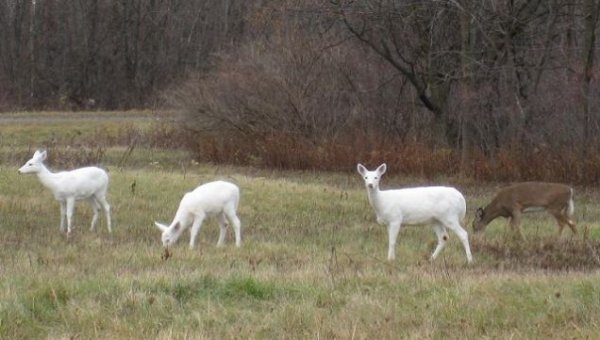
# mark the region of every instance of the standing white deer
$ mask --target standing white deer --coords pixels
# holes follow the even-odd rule
[[[217,246],[224,245],[228,223],[227,219],[233,224],[236,246],[241,246],[240,221],[236,213],[238,206],[240,197],[239,188],[235,185],[231,183],[223,181],[215,181],[201,185],[192,191],[185,194],[182,199],[178,209],[172,222],[169,226],[156,222],[154,223],[162,232],[162,240],[163,246],[167,248],[176,242],[181,235],[183,231],[191,225],[190,249],[194,247],[196,238],[204,219],[209,216],[217,216],[220,226],[220,232]]]
[[[53,192],[55,199],[59,201],[61,214],[60,219],[60,230],[64,233],[65,225],[65,215],[67,224],[67,234],[70,235],[72,230],[72,218],[76,200],[87,200],[93,208],[94,213],[91,224],[90,230],[94,230],[100,209],[104,209],[106,215],[108,231],[112,233],[110,211],[110,206],[106,199],[106,194],[108,189],[109,179],[108,174],[104,170],[97,167],[85,167],[69,171],[58,172],[54,173],[47,169],[43,163],[47,156],[47,152],[37,150],[31,159],[24,164],[19,170],[20,173],[35,173],[43,185]]]
[[[468,238],[468,234],[459,222],[466,216],[466,203],[462,194],[454,188],[437,186],[409,188],[383,191],[379,189],[379,182],[386,169],[385,162],[374,171],[369,171],[361,164],[357,164],[357,171],[364,179],[369,201],[376,214],[377,222],[381,224],[387,224],[389,241],[388,248],[388,260],[395,260],[395,248],[397,237],[402,225],[415,225],[432,224],[438,239],[437,246],[431,256],[432,261],[436,258],[445,246],[448,236],[447,229],[452,230],[459,238],[463,245],[469,264],[472,259]]]

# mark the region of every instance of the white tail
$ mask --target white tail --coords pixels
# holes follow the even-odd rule
[[[535,211],[546,210],[556,219],[559,229],[559,234],[561,234],[565,225],[568,225],[574,234],[576,234],[576,225],[571,219],[574,212],[573,189],[569,186],[562,184],[554,183],[532,182],[525,182],[511,185],[500,190],[489,204],[484,208],[478,208],[472,226],[475,231],[479,231],[484,230],[489,223],[498,217],[503,217],[510,218],[510,226],[524,238],[521,227],[521,218],[523,213]]]
[[[102,169],[95,167],[86,167],[73,170],[54,173],[48,170],[43,163],[47,156],[46,151],[38,151],[34,153],[33,157],[22,166],[19,170],[20,173],[35,173],[43,185],[50,189],[53,193],[55,198],[60,202],[61,219],[60,220],[60,230],[64,232],[65,224],[65,215],[67,224],[67,233],[70,234],[72,230],[72,217],[76,201],[85,199],[89,202],[93,209],[94,213],[91,224],[91,230],[94,230],[100,209],[104,209],[106,215],[108,231],[112,232],[111,226],[110,207],[106,199],[106,194],[108,189],[109,179],[108,174]]]
[[[185,194],[182,199],[173,221],[169,226],[156,222],[154,223],[162,232],[162,240],[163,246],[168,247],[175,243],[178,239],[183,231],[191,225],[190,249],[194,247],[196,238],[204,219],[209,216],[217,216],[220,226],[220,233],[217,245],[221,247],[224,243],[228,224],[228,219],[233,225],[236,241],[236,246],[240,247],[241,241],[241,224],[236,212],[238,207],[240,195],[238,187],[231,183],[223,181],[217,181],[204,184],[198,187],[194,190]]]
[[[470,249],[467,233],[460,224],[466,213],[466,204],[463,196],[456,188],[446,187],[422,187],[380,191],[379,182],[386,169],[386,164],[382,164],[374,171],[369,171],[362,164],[357,164],[357,171],[364,179],[369,201],[375,211],[378,223],[388,224],[388,260],[393,260],[395,256],[395,246],[398,234],[402,225],[413,225],[432,224],[438,239],[438,243],[431,257],[433,261],[444,247],[448,238],[447,229],[452,230],[460,239],[465,250],[468,262],[472,262],[472,255]]]

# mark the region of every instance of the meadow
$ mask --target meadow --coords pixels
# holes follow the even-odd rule
[[[399,234],[395,262],[387,261],[387,228],[376,223],[362,181],[353,168],[343,173],[277,170],[193,162],[182,150],[161,146],[169,143],[134,142],[154,138],[167,128],[153,120],[118,121],[107,113],[100,119],[53,119],[6,120],[0,126],[0,339],[49,338],[174,339],[283,338],[350,339],[451,338],[596,338],[600,332],[600,189],[576,187],[576,217],[580,233],[573,237],[567,229],[559,238],[555,221],[542,212],[525,216],[523,223],[526,240],[515,238],[502,218],[491,223],[483,234],[474,235],[470,227],[475,208],[485,204],[504,183],[483,183],[464,178],[438,178],[431,180],[395,176],[391,167],[382,180],[382,188],[434,184],[454,185],[467,197],[468,215],[463,224],[469,232],[474,263],[468,265],[461,245],[454,234],[436,261],[428,261],[437,241],[431,227],[405,227]],[[59,170],[94,162],[108,168],[111,179],[108,199],[112,207],[114,232],[109,235],[102,215],[95,231],[88,230],[92,212],[84,201],[77,204],[74,235],[69,239],[59,232],[59,205],[34,175],[19,175],[16,170],[41,146],[48,147],[48,168]],[[233,247],[233,233],[230,229],[225,247],[215,247],[219,229],[214,218],[204,221],[195,249],[188,249],[189,232],[185,232],[166,261],[161,255],[160,233],[152,221],[170,222],[183,193],[204,182],[218,179],[230,180],[241,188],[242,247]]]

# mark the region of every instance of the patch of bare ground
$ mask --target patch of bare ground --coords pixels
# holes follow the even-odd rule
[[[496,239],[490,240],[483,238],[471,240],[472,248],[474,252],[490,257],[490,264],[495,268],[507,270],[537,269],[575,271],[592,271],[600,269],[600,241],[581,237],[561,238],[554,236],[543,237],[538,235],[537,237],[529,237],[525,240],[508,240]]]

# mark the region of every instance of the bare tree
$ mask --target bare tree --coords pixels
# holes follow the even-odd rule
[[[206,69],[210,64],[212,54],[229,48],[244,38],[246,13],[251,5],[241,0],[198,0],[190,1],[168,0],[131,1],[85,0],[70,2],[51,0],[17,0],[0,2],[0,86],[11,92],[17,106],[41,107],[45,106],[83,108],[92,100],[104,108],[134,107],[146,105],[158,92],[174,81],[186,76],[190,70]]]
[[[581,81],[581,86],[582,98],[581,102],[584,126],[584,136],[583,141],[584,145],[591,145],[593,133],[598,130],[598,120],[593,118],[590,108],[590,94],[591,96],[590,85],[593,77],[594,67],[595,51],[597,46],[596,41],[596,34],[598,19],[600,11],[600,5],[598,1],[594,0],[585,0],[583,10],[585,26],[582,54],[583,73]]]
[[[434,135],[442,137],[441,141],[451,142],[454,127],[448,117],[446,109],[451,82],[461,75],[457,74],[459,68],[459,55],[457,50],[461,42],[452,32],[457,30],[458,15],[456,9],[444,2],[436,2],[428,3],[413,1],[370,0],[358,2],[341,2],[337,4],[343,23],[350,33],[367,45],[388,62],[409,81],[421,103],[434,115],[435,121]]]

